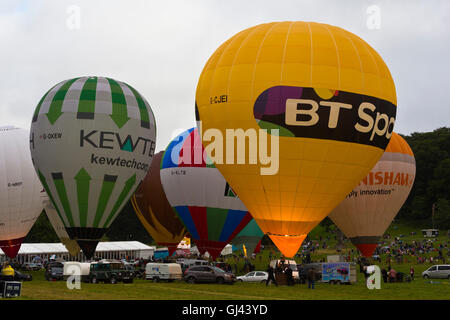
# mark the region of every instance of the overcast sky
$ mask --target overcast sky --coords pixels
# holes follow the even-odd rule
[[[194,106],[196,85],[204,64],[219,45],[241,30],[265,22],[292,20],[322,22],[341,27],[358,35],[370,44],[382,57],[390,69],[397,89],[398,109],[395,131],[404,134],[427,131],[450,124],[450,0],[365,1],[275,0],[270,1],[218,0],[173,0],[169,1],[135,0],[68,0],[0,0],[0,125],[14,125],[29,129],[32,114],[39,100],[50,87],[63,80],[86,75],[107,76],[130,84],[146,97],[152,107],[157,123],[157,151],[164,149],[174,134],[195,125]]]

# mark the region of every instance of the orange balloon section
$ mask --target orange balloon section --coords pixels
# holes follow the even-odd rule
[[[366,257],[372,256],[379,239],[387,229],[407,198],[412,188],[415,176],[416,168],[413,152],[407,143],[400,135],[393,133],[391,140],[383,156],[369,173],[360,183],[328,216]]]
[[[199,79],[196,95],[196,117],[202,133],[202,141],[209,156],[249,210],[263,232],[268,235],[285,256],[293,258],[308,233],[336,207],[345,197],[367,174],[383,154],[393,131],[396,112],[396,93],[394,83],[386,65],[378,53],[359,37],[338,27],[319,23],[289,21],[261,24],[240,32],[225,42],[215,51],[206,64]],[[226,146],[219,149],[222,141]]]

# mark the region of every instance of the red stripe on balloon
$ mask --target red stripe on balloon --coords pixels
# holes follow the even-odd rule
[[[191,217],[197,230],[200,239],[204,238],[208,238],[207,219],[207,208],[205,207],[188,206],[188,209],[191,215]]]

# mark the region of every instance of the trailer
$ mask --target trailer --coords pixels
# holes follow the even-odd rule
[[[356,283],[357,279],[356,264],[347,262],[338,262],[334,263],[322,263],[322,282],[326,283],[335,284],[349,284]]]
[[[162,280],[166,280],[169,282],[176,280],[182,280],[182,271],[181,266],[177,263],[147,263],[145,271],[145,278],[148,280],[153,280],[154,282],[158,282]]]

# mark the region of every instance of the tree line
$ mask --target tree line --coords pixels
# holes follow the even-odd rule
[[[436,228],[445,229],[450,229],[450,128],[445,127],[429,132],[423,133],[415,132],[410,135],[402,136],[410,146],[414,154],[416,162],[416,175],[413,187],[409,196],[398,215],[399,219],[421,220],[425,219],[433,221]]]

